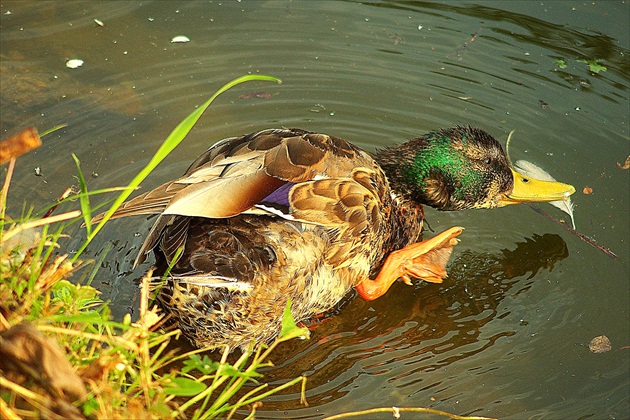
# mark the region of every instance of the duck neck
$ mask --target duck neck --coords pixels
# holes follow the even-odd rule
[[[374,155],[375,160],[383,170],[390,184],[390,187],[397,197],[399,197],[404,201],[408,200],[415,201],[422,203],[423,196],[421,188],[424,178],[429,177],[431,168],[418,166],[418,162],[422,160],[418,158],[423,151],[428,148],[428,142],[425,138],[421,137],[397,145],[378,150]]]

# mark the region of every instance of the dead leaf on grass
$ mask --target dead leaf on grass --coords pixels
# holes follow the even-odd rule
[[[40,331],[31,324],[20,324],[0,333],[0,370],[5,372],[12,371],[19,372],[38,381],[48,388],[54,390],[59,397],[65,395],[75,399],[84,399],[87,392],[82,380],[74,370],[56,341],[43,335]]]
[[[30,127],[10,137],[5,139],[0,142],[0,165],[8,162],[12,159],[20,156],[42,145],[40,137],[37,131],[34,127]]]

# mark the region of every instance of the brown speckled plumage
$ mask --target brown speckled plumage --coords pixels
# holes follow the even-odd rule
[[[227,343],[233,346],[247,346],[252,339],[267,343],[278,334],[283,310],[290,296],[293,301],[292,313],[296,321],[306,320],[331,309],[357,283],[374,274],[390,250],[400,248],[419,239],[422,227],[422,206],[407,200],[398,200],[396,207],[385,174],[368,154],[339,138],[297,130],[267,130],[221,142],[202,155],[190,167],[183,178],[130,201],[122,210],[135,212],[141,202],[140,210],[163,211],[172,194],[197,185],[183,182],[195,177],[238,174],[239,165],[245,167],[247,176],[256,168],[255,176],[264,180],[243,192],[243,182],[227,181],[231,202],[220,199],[221,195],[209,197],[213,204],[202,209],[206,214],[198,214],[196,209],[186,208],[190,216],[162,214],[142,248],[139,259],[155,248],[158,268],[165,269],[179,247],[185,244],[185,249],[170,273],[177,279],[166,283],[159,297],[164,308],[175,315],[183,332],[198,346]],[[262,200],[284,182],[294,183],[289,194],[290,207],[282,208],[292,220],[247,207]],[[248,195],[248,200],[233,197],[240,192]],[[211,185],[211,194],[218,194]],[[216,217],[209,220],[201,215]]]

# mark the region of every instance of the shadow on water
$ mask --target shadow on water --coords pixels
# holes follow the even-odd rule
[[[384,296],[372,302],[366,302],[352,294],[319,324],[313,327],[310,340],[301,342],[294,340],[280,346],[270,359],[278,365],[263,371],[265,381],[277,385],[300,375],[308,376],[307,397],[310,408],[302,408],[296,389],[265,403],[264,410],[290,410],[307,411],[343,397],[360,375],[371,375],[387,382],[397,381],[401,387],[412,385],[415,393],[425,388],[417,384],[424,382],[426,373],[445,368],[451,364],[482,352],[492,346],[501,338],[517,334],[514,330],[498,331],[489,336],[484,335],[484,327],[494,319],[506,317],[510,311],[500,312],[499,306],[505,298],[526,292],[533,286],[535,274],[542,270],[552,270],[554,265],[569,255],[566,244],[560,236],[553,234],[536,235],[516,244],[515,250],[505,249],[498,253],[480,253],[466,251],[456,256],[450,267],[449,276],[442,285],[421,282],[412,288],[399,282]]]

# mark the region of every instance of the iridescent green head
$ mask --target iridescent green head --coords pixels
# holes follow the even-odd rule
[[[530,185],[539,186],[539,181],[523,177],[513,171],[501,146],[491,135],[481,130],[467,126],[456,126],[451,128],[433,132],[394,147],[382,150],[376,154],[375,158],[385,172],[395,192],[421,203],[426,204],[441,210],[456,210],[472,208],[493,208],[524,201],[546,201],[564,199],[574,191],[572,187],[565,184],[555,183],[546,183],[544,187],[551,187],[554,193],[531,191]],[[518,199],[513,198],[514,192],[518,189]]]

